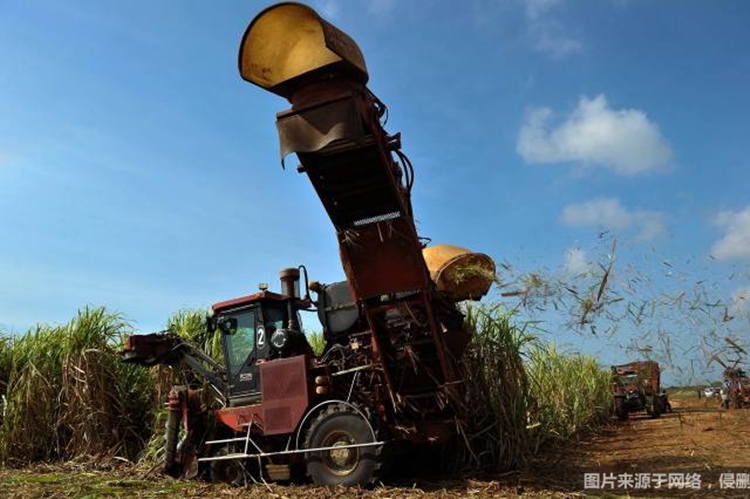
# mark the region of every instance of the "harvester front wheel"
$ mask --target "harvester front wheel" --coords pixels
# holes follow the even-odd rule
[[[312,423],[308,432],[305,447],[309,449],[324,448],[330,449],[309,452],[305,453],[307,472],[317,486],[331,486],[342,485],[347,486],[366,485],[374,481],[380,462],[380,446],[345,447],[349,445],[365,444],[375,442],[375,436],[371,426],[362,414],[343,404],[333,404],[322,411]]]
[[[651,412],[649,414],[652,419],[656,419],[660,417],[662,412],[660,404],[658,401],[655,401],[652,406]]]
[[[616,397],[614,402],[614,406],[615,414],[618,419],[622,421],[627,420],[629,415],[626,407],[625,406],[625,402],[624,398],[620,397]]]
[[[246,474],[245,469],[241,461],[237,459],[220,459],[211,461],[210,468],[210,473],[211,481],[217,483],[225,483],[236,486],[244,485],[246,478]],[[228,447],[223,447],[214,454],[214,457],[224,457],[231,453]]]
[[[737,409],[741,409],[743,405],[742,400],[740,394],[736,392],[732,392],[731,397],[732,404],[733,408]]]

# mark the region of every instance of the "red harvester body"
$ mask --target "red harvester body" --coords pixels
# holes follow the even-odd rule
[[[282,157],[295,153],[335,228],[346,281],[326,285],[306,280],[301,290],[300,267],[281,270],[281,293],[264,290],[248,296],[214,304],[207,332],[221,335],[224,358],[217,361],[170,333],[130,336],[123,354],[126,361],[145,364],[187,365],[204,378],[210,395],[201,387],[174,387],[170,393],[166,445],[166,468],[175,475],[194,476],[204,471],[217,480],[238,482],[249,473],[283,481],[305,473],[318,485],[354,485],[372,483],[381,471],[383,449],[415,445],[438,445],[454,437],[464,418],[462,378],[457,361],[471,338],[456,302],[482,298],[494,278],[494,262],[485,255],[446,245],[425,248],[415,229],[410,196],[414,175],[409,159],[400,151],[400,135],[388,135],[380,124],[387,109],[366,86],[368,75],[362,54],[354,41],[303,4],[283,3],[265,9],[248,26],[238,55],[242,78],[289,100],[292,108],[276,115]],[[301,329],[299,310],[317,310],[326,344],[321,356],[314,355]],[[177,444],[180,422],[185,430],[182,442]]]

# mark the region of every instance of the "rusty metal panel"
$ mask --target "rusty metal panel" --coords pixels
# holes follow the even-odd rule
[[[397,147],[397,142],[391,142],[375,117],[373,97],[355,93],[355,105],[348,109],[364,124],[366,136],[362,143],[343,140],[334,142],[318,151],[297,153],[303,170],[307,174],[337,231],[342,263],[354,297],[360,304],[373,334],[373,351],[384,363],[384,372],[390,389],[401,395],[442,390],[441,383],[455,380],[455,375],[445,356],[444,339],[433,314],[434,289],[413,220],[405,172],[392,156],[390,147]],[[393,326],[389,315],[394,313],[395,300],[412,313],[405,315],[398,328]],[[404,365],[419,365],[410,371]],[[325,99],[326,93],[321,91],[316,94]]]
[[[125,348],[121,353],[125,362],[148,366],[152,365],[173,359],[170,355],[181,342],[176,336],[159,333],[153,333],[144,335],[131,335],[126,338]]]
[[[427,285],[426,278],[427,272],[420,248],[409,235],[410,229],[406,220],[400,218],[348,230],[339,234],[340,249],[344,269],[358,299],[363,299],[386,294],[424,289]]]
[[[302,418],[309,404],[308,376],[305,356],[297,356],[288,358],[274,360],[260,364],[260,373],[264,430],[264,434],[269,435],[285,434],[293,432],[299,422]]]
[[[233,407],[227,407],[213,411],[219,421],[236,431],[246,431],[247,425],[251,424],[259,429],[263,429],[262,409],[261,404],[256,404],[247,406]]]
[[[443,394],[457,377],[445,353],[445,340],[434,309],[437,298],[413,219],[410,197],[413,175],[410,162],[397,152],[399,163],[393,153],[400,148],[400,139],[387,135],[380,122],[385,110],[383,104],[360,83],[339,73],[339,78],[311,81],[296,80],[294,89],[287,94],[293,109],[277,115],[281,155],[296,152],[301,164],[299,171],[306,173],[336,229],[342,262],[352,294],[367,321],[372,337],[373,360],[382,363],[383,371],[392,399],[401,401],[396,409],[423,415],[444,412]],[[294,417],[291,397],[277,402],[264,386],[264,420],[269,434],[290,432],[299,420]],[[288,393],[285,387],[272,387],[273,393]],[[261,370],[261,384],[267,381]],[[430,430],[426,438],[436,438]]]
[[[310,102],[318,102],[314,107],[308,104],[308,108],[335,111],[320,118],[329,124],[338,121],[338,125],[326,125],[325,129],[333,131],[348,129],[347,123],[357,122],[365,137],[341,138],[318,150],[306,152],[298,150],[298,157],[336,229],[344,268],[356,299],[360,300],[382,294],[417,290],[432,291],[432,285],[412,216],[408,191],[403,184],[403,171],[384,147],[388,141],[373,111],[375,105],[372,97],[354,90],[344,99],[334,96],[341,88],[326,90],[309,90]],[[281,117],[302,116],[309,111],[294,110]]]
[[[381,163],[381,153],[369,136],[362,145],[351,143],[341,143],[329,147],[317,153],[302,153],[298,155],[337,232],[364,226],[371,220],[393,218],[408,213],[408,205],[403,202],[399,189],[390,173]]]
[[[277,127],[280,145],[280,153],[282,160],[289,154],[295,152],[309,152],[318,151],[334,141],[341,140],[360,142],[364,140],[364,131],[356,109],[356,104],[350,94],[338,99],[305,109],[281,113],[277,116]]]

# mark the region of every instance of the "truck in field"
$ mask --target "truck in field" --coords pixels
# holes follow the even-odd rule
[[[710,360],[718,362],[724,369],[723,376],[722,390],[726,392],[726,397],[722,400],[722,404],[726,409],[733,408],[737,408],[750,407],[750,378],[744,369],[738,367],[740,363],[741,359],[737,359],[730,365],[725,362],[715,354]]]
[[[640,361],[611,367],[613,384],[614,406],[614,412],[618,419],[623,420],[628,419],[630,413],[645,412],[651,417],[656,418],[668,411],[669,405],[666,393],[661,390],[660,379],[660,369],[658,363],[654,361]]]
[[[301,163],[296,171],[308,177],[334,227],[346,281],[330,283],[309,282],[303,265],[281,270],[279,291],[264,288],[250,295],[214,303],[206,333],[220,335],[224,358],[215,359],[169,332],[129,336],[122,355],[126,361],[145,365],[186,366],[205,380],[202,385],[173,387],[168,398],[169,415],[166,430],[165,469],[173,475],[186,477],[205,476],[235,484],[251,476],[268,480],[310,479],[317,485],[360,485],[372,483],[400,450],[412,447],[435,448],[455,437],[466,417],[464,375],[458,361],[472,337],[457,302],[482,298],[493,282],[495,267],[489,256],[448,245],[426,246],[416,232],[410,195],[414,179],[413,167],[401,149],[400,134],[389,135],[381,125],[387,107],[367,88],[368,72],[358,44],[304,4],[284,3],[265,8],[247,27],[238,55],[241,78],[288,100],[292,107],[276,115],[281,159],[294,152]],[[302,331],[301,311],[316,311],[325,342],[324,350],[316,356]]]

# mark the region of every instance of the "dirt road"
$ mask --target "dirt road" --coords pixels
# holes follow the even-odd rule
[[[599,495],[729,497],[750,497],[750,409],[722,410],[716,400],[698,399],[696,394],[672,400],[673,411],[654,420],[644,415],[631,416],[629,420],[615,423],[597,436],[578,443],[558,455],[549,477],[541,479],[551,488],[563,491]],[[541,467],[537,472],[543,472],[545,468]]]
[[[634,416],[628,421],[614,423],[597,436],[572,444],[568,448],[555,451],[526,471],[489,477],[467,477],[461,480],[431,480],[400,487],[378,487],[373,490],[343,489],[323,489],[297,486],[255,485],[241,488],[190,481],[175,481],[162,477],[144,480],[141,472],[128,467],[96,471],[82,465],[12,471],[0,470],[0,497],[17,498],[44,497],[262,497],[318,499],[340,497],[375,498],[543,497],[622,496],[663,497],[750,497],[750,409],[722,411],[717,402],[691,397],[671,400],[675,411],[653,420],[644,415]]]

